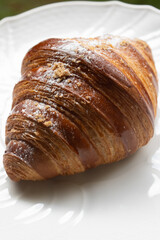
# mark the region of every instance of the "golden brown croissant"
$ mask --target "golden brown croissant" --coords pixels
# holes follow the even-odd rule
[[[157,100],[157,87],[158,83],[156,71],[151,51],[148,45],[141,40],[134,40],[106,35],[108,36],[86,39],[82,38],[72,39],[49,39],[40,43],[32,48],[26,55],[22,64],[22,79],[16,85],[14,89],[12,111],[7,121],[6,128],[6,150],[4,156],[4,166],[9,177],[14,181],[25,180],[38,180],[51,178],[57,175],[74,174],[99,165],[116,161],[124,158],[135,152],[137,149],[146,144],[153,135],[154,118],[156,114]]]

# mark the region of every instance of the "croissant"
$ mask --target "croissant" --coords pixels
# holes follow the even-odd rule
[[[127,38],[109,35],[101,37],[89,38],[58,39],[54,38],[46,40],[33,47],[26,55],[23,60],[21,72],[22,76],[20,81],[14,86],[12,111],[7,120],[6,127],[6,149],[3,160],[5,169],[8,175],[13,181],[26,180],[39,180],[48,179],[60,175],[68,175],[78,173],[102,164],[118,161],[132,154],[148,142],[153,135],[157,104],[157,88],[158,82],[157,75],[151,51],[148,45],[144,41],[136,39],[132,40]]]

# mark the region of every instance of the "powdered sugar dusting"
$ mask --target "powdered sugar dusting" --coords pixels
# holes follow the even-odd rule
[[[19,104],[21,104],[21,108],[20,108],[16,106],[13,110],[13,112],[17,114],[21,114],[21,113],[28,118],[32,119],[38,123],[41,123],[55,131],[55,127],[56,128],[58,124],[56,120],[55,121],[56,114],[54,108],[50,107],[50,106],[43,103],[38,102],[30,100],[26,100]]]

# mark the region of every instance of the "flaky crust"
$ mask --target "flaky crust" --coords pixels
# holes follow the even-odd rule
[[[120,160],[128,156],[147,143],[153,135],[154,123],[154,119],[156,114],[157,100],[157,87],[158,83],[156,71],[150,48],[145,42],[137,39],[132,40],[124,38],[108,35],[106,36],[86,39],[82,38],[72,39],[49,39],[40,43],[31,49],[26,55],[22,64],[22,78],[15,86],[13,93],[13,100],[12,111],[7,121],[6,128],[6,150],[4,156],[4,166],[9,177],[14,181],[25,180],[39,180],[51,178],[57,175],[74,174],[99,165]]]

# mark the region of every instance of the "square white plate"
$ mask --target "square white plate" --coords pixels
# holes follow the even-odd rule
[[[22,59],[29,48],[40,41],[52,37],[59,37],[96,36],[106,33],[110,33],[145,39],[151,47],[159,76],[160,78],[160,11],[148,6],[140,6],[123,4],[119,2],[111,2],[98,3],[96,2],[69,2],[47,5],[27,12],[14,17],[3,19],[0,23],[0,239],[5,240],[13,239],[20,240],[49,240],[58,239],[79,240],[83,239],[92,240],[106,239],[111,240],[160,240],[160,98],[156,121],[155,130],[155,134],[149,144],[141,149],[131,157],[116,163],[106,166],[102,166],[78,175],[66,177],[58,177],[52,180],[41,182],[26,182],[14,183],[8,179],[3,168],[2,158],[5,147],[4,142],[4,136],[5,122],[11,106],[11,97],[14,84],[19,80],[21,63]]]

